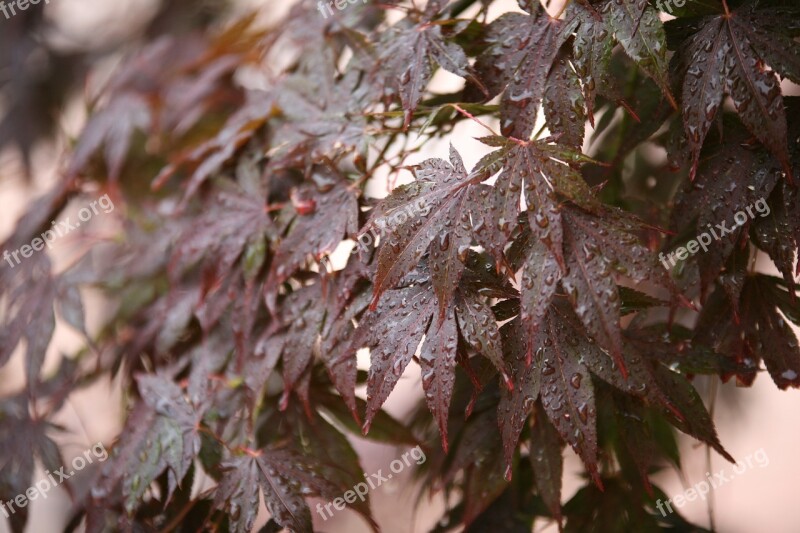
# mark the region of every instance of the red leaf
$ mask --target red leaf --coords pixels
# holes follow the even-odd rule
[[[684,41],[673,61],[683,88],[684,125],[692,154],[691,176],[694,177],[700,156],[700,150],[722,100],[723,94],[729,94],[743,123],[779,160],[788,173],[789,167],[786,118],[780,87],[774,72],[764,68],[764,61],[759,52],[763,43],[748,27],[758,28],[762,21],[755,5],[747,5],[732,13],[706,18],[702,27]],[[793,62],[786,62],[772,49],[766,48],[771,59],[778,59],[771,66],[797,75]],[[784,42],[788,45],[792,41],[784,37]],[[756,36],[756,41],[751,41],[750,36]]]
[[[492,97],[504,90],[501,105],[501,124],[503,135],[527,141],[533,131],[538,108],[544,96],[549,73],[559,50],[577,25],[577,21],[572,17],[565,21],[550,17],[539,3],[534,3],[529,14],[506,13],[489,25],[487,39],[489,46],[477,59],[476,68],[486,82]]]
[[[561,494],[563,470],[563,442],[557,431],[541,411],[539,406],[539,413],[531,427],[531,443],[530,460],[533,468],[535,484],[538,492],[560,526],[562,518],[561,511]]]
[[[364,426],[364,433],[368,431],[372,421],[396,384],[414,354],[430,322],[436,303],[428,287],[420,285],[389,291],[374,311],[367,314],[356,330],[348,351],[351,353],[364,345],[370,348],[371,361],[367,391],[368,395],[367,411]]]
[[[544,95],[543,107],[547,121],[549,131],[557,137],[560,143],[580,151],[582,149],[585,130],[586,116],[584,98],[578,76],[568,62],[566,56],[563,55],[557,58],[549,75]]]
[[[407,17],[384,32],[384,44],[380,58],[380,67],[387,80],[387,87],[399,94],[404,112],[404,128],[408,128],[415,111],[433,74],[435,63],[444,69],[458,76],[474,78],[466,55],[462,48],[458,45],[447,41],[442,33],[442,26],[432,23],[431,17],[436,14],[434,10],[428,9],[422,21],[414,24]]]
[[[520,434],[540,392],[542,378],[541,374],[542,362],[540,347],[544,345],[544,331],[540,332],[529,341],[536,347],[536,355],[535,364],[527,364],[527,342],[525,331],[519,319],[515,319],[504,326],[501,331],[503,335],[504,346],[511,371],[511,378],[513,382],[513,390],[501,389],[501,397],[497,413],[498,423],[501,431],[506,468],[510,473],[514,454],[518,444]]]
[[[468,292],[461,292],[456,304],[456,312],[458,320],[459,331],[464,340],[477,352],[489,359],[501,375],[507,386],[512,384],[503,355],[503,344],[501,340],[501,334],[497,324],[497,320],[491,308],[477,296]]]
[[[456,353],[458,337],[454,310],[451,308],[446,311],[445,319],[438,325],[434,320],[426,334],[426,338],[422,345],[420,356],[420,362],[423,388],[425,392],[426,401],[439,427],[444,451],[448,451],[448,444],[447,423],[451,398],[455,379]]]
[[[602,487],[597,466],[597,437],[595,401],[594,389],[588,369],[581,364],[571,347],[578,339],[565,334],[566,330],[558,325],[558,320],[552,313],[547,319],[545,343],[538,348],[543,350],[541,357],[542,364],[541,401],[545,412],[562,438],[578,453],[596,484]]]
[[[340,182],[328,192],[321,193],[309,185],[301,191],[306,201],[313,201],[316,207],[312,213],[303,215],[299,210],[287,234],[281,241],[276,251],[265,287],[270,306],[274,306],[274,295],[279,285],[291,276],[312,257],[318,258],[334,251],[343,238],[356,235],[357,229],[358,206],[354,193]],[[325,174],[331,172],[320,168],[318,172]]]
[[[558,283],[562,277],[562,273],[557,262],[551,252],[540,242],[535,242],[530,248],[527,259],[523,267],[521,283],[521,319],[526,328],[528,338],[533,339],[542,323],[558,287]],[[529,346],[528,353],[528,360],[530,361],[531,350]]]

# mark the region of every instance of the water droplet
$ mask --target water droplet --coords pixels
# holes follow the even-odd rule
[[[579,406],[577,410],[579,417],[583,423],[587,423],[588,419],[588,407],[586,403],[584,403]]]

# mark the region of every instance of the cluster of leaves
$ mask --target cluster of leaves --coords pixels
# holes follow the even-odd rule
[[[729,456],[691,379],[702,374],[750,385],[763,364],[779,388],[800,387],[800,348],[788,321],[800,325],[795,266],[800,236],[800,102],[781,94],[779,81],[800,82],[800,8],[779,0],[689,0],[667,24],[647,0],[577,0],[550,14],[537,0],[519,0],[521,10],[487,21],[491,0],[429,0],[423,9],[404,1],[358,4],[324,19],[313,2],[297,2],[285,20],[264,29],[252,15],[221,29],[173,34],[144,44],[118,67],[93,111],[58,185],[32,206],[2,248],[17,249],[100,188],[116,199],[120,235],[95,245],[64,271],[54,272],[46,253],[0,273],[0,365],[25,346],[26,385],[3,401],[0,434],[11,450],[0,469],[0,498],[8,500],[30,484],[35,456],[52,469],[59,459],[49,422],[75,390],[120,375],[131,405],[110,459],[96,470],[91,492],[77,495],[71,529],[252,531],[262,494],[272,519],[264,530],[312,531],[308,497],[336,498],[361,480],[363,471],[347,437],[356,434],[385,443],[425,446],[431,458],[419,472],[429,490],[444,489],[454,503],[436,529],[530,531],[535,520],[555,520],[567,531],[696,530],[676,513],[664,518],[653,506],[662,493],[648,478],[667,463],[680,468],[675,429]],[[457,123],[498,119],[500,131],[479,139],[488,153],[469,171],[453,145],[448,156],[407,164],[424,142],[447,138]],[[708,250],[665,269],[656,258],[759,201],[765,198],[770,212],[735,226]],[[412,360],[419,364],[425,403],[408,425],[389,417],[381,408]],[[86,336],[86,347],[43,377],[42,369],[57,317]],[[561,506],[562,453],[567,443],[581,457],[590,480],[569,502]],[[100,289],[111,301],[107,320],[88,333],[81,290]],[[407,170],[414,178],[378,202],[365,195],[369,183]],[[434,93],[429,86],[438,67],[464,79],[454,93]],[[376,228],[382,237],[339,262],[334,252]],[[770,256],[784,279],[753,272],[753,261],[760,251]],[[192,492],[197,475],[216,481],[208,491]],[[358,370],[356,352],[369,349],[369,371]],[[653,163],[653,147],[666,148],[669,160]],[[353,507],[377,531],[365,502]],[[19,513],[11,525],[21,532],[27,515]]]
[[[3,17],[0,35],[0,94],[3,104],[0,114],[0,148],[15,147],[30,175],[33,151],[37,144],[44,141],[52,141],[65,106],[84,86],[92,63],[119,52],[135,38],[136,34],[123,38],[124,34],[133,30],[127,21],[112,25],[117,32],[102,32],[64,47],[64,41],[75,40],[70,32],[56,25],[47,16],[48,8],[43,4],[24,10],[16,9],[14,16]],[[230,11],[229,1],[199,4],[190,0],[174,0],[159,7],[150,21],[141,28],[145,38],[155,40],[165,35],[193,31],[203,31]],[[58,32],[63,39],[51,38]]]

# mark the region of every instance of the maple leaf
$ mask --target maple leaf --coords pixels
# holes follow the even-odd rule
[[[623,96],[616,78],[610,70],[615,41],[619,43],[625,52],[658,86],[673,109],[677,109],[677,105],[671,93],[666,59],[667,47],[665,31],[656,11],[644,0],[607,0],[594,6],[581,2],[572,3],[567,12],[578,21],[574,39],[572,59],[577,73],[582,80],[588,116],[594,126],[593,112],[597,93],[622,103]]]
[[[510,469],[511,459],[523,426],[537,398],[541,396],[542,412],[548,417],[563,439],[570,444],[581,457],[595,480],[599,481],[596,460],[597,450],[596,417],[593,388],[588,370],[579,360],[571,343],[578,341],[573,336],[567,346],[565,336],[559,334],[564,330],[556,325],[557,318],[549,314],[534,340],[535,354],[533,363],[527,366],[524,341],[509,345],[514,351],[508,355],[515,387],[509,392],[503,390],[498,412],[498,418],[501,426],[507,469]],[[514,335],[512,328],[522,328],[518,320],[505,327],[509,336]]]
[[[262,360],[258,375],[254,375],[253,385],[254,391],[261,385],[281,356],[283,363],[282,372],[284,384],[284,394],[279,405],[285,409],[288,402],[290,391],[295,390],[299,393],[304,404],[308,407],[308,398],[303,386],[303,380],[314,358],[315,349],[321,331],[326,310],[324,306],[316,305],[323,299],[321,284],[317,283],[300,289],[289,294],[280,301],[281,316],[263,333],[256,346],[256,352]]]
[[[0,324],[0,366],[6,364],[21,341],[25,340],[25,371],[28,387],[35,388],[39,381],[40,372],[55,328],[54,304],[58,304],[62,317],[71,325],[81,330],[82,306],[74,284],[65,279],[61,280],[52,274],[52,265],[46,253],[35,253],[17,268],[3,268],[0,272],[0,298],[2,302]],[[34,201],[31,210],[19,219],[13,233],[1,244],[5,254],[33,242],[46,231],[52,231],[52,221],[64,208],[75,193],[73,180],[63,180],[45,194]],[[9,254],[6,261],[14,261]]]
[[[472,185],[482,177],[468,177],[459,153],[450,145],[450,163],[440,159],[429,159],[414,167],[416,180],[408,185],[399,187],[370,213],[370,219],[361,232],[376,228],[386,232],[386,242],[379,247],[376,272],[373,282],[373,300],[370,308],[374,309],[384,291],[394,286],[415,267],[430,248],[432,278],[438,299],[441,319],[464,270],[463,262],[471,244],[471,232],[481,228],[473,228],[469,212],[478,204],[475,197],[484,189]]]
[[[494,196],[488,199],[490,214],[481,218],[485,225],[497,228],[501,231],[485,231],[482,225],[476,228],[478,237],[485,233],[480,241],[492,239],[495,247],[499,244],[504,245],[514,229],[522,205],[523,195],[528,208],[526,213],[533,235],[545,244],[563,267],[562,241],[563,233],[560,204],[567,199],[590,210],[596,207],[596,203],[589,188],[583,180],[579,171],[570,166],[589,159],[566,147],[549,143],[550,139],[528,142],[516,142],[497,137],[481,138],[484,143],[502,148],[480,162],[475,172],[492,175],[498,167],[502,168],[493,187]]]
[[[158,414],[148,405],[143,402],[137,403],[129,415],[122,433],[124,437],[114,451],[114,460],[103,464],[94,497],[100,502],[113,502],[119,490],[126,510],[133,510],[138,506],[154,481],[166,471],[168,474],[170,495],[183,480],[193,460],[199,451],[199,438],[193,425],[187,425],[189,419],[184,419],[182,424],[165,414],[171,412],[175,413],[182,409],[180,405],[170,409],[168,400],[158,406],[163,414]]]
[[[275,449],[265,449],[232,458],[223,464],[224,473],[215,498],[215,507],[226,508],[233,521],[233,530],[241,532],[250,531],[258,511],[259,489],[263,492],[267,507],[273,519],[281,526],[298,533],[309,533],[313,531],[310,511],[304,498],[308,496],[319,496],[330,499],[338,497],[349,487],[340,487],[318,473],[319,465],[311,458],[287,450]]]
[[[269,297],[267,302],[272,302],[273,295],[279,285],[289,278],[298,268],[306,264],[310,255],[318,260],[324,255],[332,253],[343,237],[356,236],[358,220],[358,206],[354,192],[339,180],[334,187],[326,187],[321,191],[310,185],[303,187],[296,192],[294,205],[286,208],[294,213],[294,218],[277,248],[266,284],[265,289]],[[325,169],[317,169],[321,174],[326,175]]]
[[[141,375],[139,379],[139,388],[143,401],[136,404],[130,414],[122,435],[126,437],[115,450],[115,459],[103,465],[97,493],[99,499],[112,498],[116,487],[121,487],[125,508],[131,511],[141,502],[151,485],[162,473],[167,472],[168,491],[164,498],[168,502],[176,488],[181,484],[200,450],[200,424],[207,405],[190,405],[181,388],[165,375]]]
[[[731,121],[725,121],[726,138],[717,143],[707,142],[703,160],[698,167],[695,181],[686,183],[676,199],[670,226],[676,229],[679,235],[692,234],[692,238],[698,238],[703,234],[709,238],[715,236],[714,243],[696,257],[700,273],[701,294],[705,295],[710,284],[720,272],[733,252],[747,236],[747,231],[755,218],[761,218],[763,208],[756,204],[767,198],[781,179],[782,173],[779,163],[771,159],[764,150],[750,142],[751,138],[747,131],[731,117]],[[739,211],[746,214],[744,223],[740,226],[736,216]]]
[[[425,285],[414,285],[392,291],[377,307],[373,312],[367,314],[356,330],[351,343],[351,353],[363,346],[369,346],[371,361],[368,385],[368,401],[365,425],[367,430],[371,421],[396,384],[415,352],[423,335],[430,323],[435,303],[435,299]]]
[[[260,472],[255,459],[248,456],[238,456],[221,465],[224,473],[217,488],[215,496],[215,507],[227,511],[230,530],[236,533],[247,533],[252,531],[257,514],[260,501],[259,492],[259,484]]]
[[[669,399],[670,403],[676,406],[677,412],[681,413],[682,417],[678,418],[671,416],[670,421],[673,425],[685,433],[694,437],[708,444],[727,460],[733,464],[737,463],[734,459],[722,446],[710,415],[706,409],[700,396],[688,380],[683,376],[661,365],[655,367],[655,373],[659,387]]]
[[[732,462],[732,458],[721,444],[710,416],[696,391],[686,378],[664,366],[658,359],[653,356],[657,342],[650,344],[641,342],[636,343],[627,338],[622,356],[629,371],[627,378],[623,378],[610,357],[589,340],[577,344],[581,362],[587,366],[592,374],[621,391],[633,397],[639,398],[651,406],[657,408],[680,430],[710,445],[721,455]],[[573,314],[563,307],[554,307],[560,319],[559,326],[565,331],[564,335],[566,339],[575,339],[579,335],[578,322]]]
[[[355,328],[353,324],[355,319],[363,313],[369,304],[370,295],[368,291],[364,290],[348,301],[346,306],[335,306],[330,304],[326,313],[326,318],[324,328],[321,334],[321,353],[331,380],[355,419],[359,420],[358,400],[355,395],[355,390],[357,375],[356,360],[347,353]],[[349,291],[338,284],[333,284],[329,291],[329,300],[334,295]]]
[[[800,269],[794,270],[795,257],[800,245],[800,196],[797,189],[785,182],[776,188],[773,193],[774,200],[767,216],[763,216],[753,224],[753,230],[752,237],[755,244],[761,249],[767,252],[777,268],[783,275],[786,282],[792,287],[795,282],[795,277],[800,276]]]
[[[318,283],[299,288],[274,303],[282,311],[276,319],[261,335],[254,350],[259,359],[246,379],[251,389],[256,392],[262,387],[282,356],[283,362],[284,393],[279,403],[284,410],[293,390],[299,394],[307,413],[312,412],[306,380],[317,351],[324,362],[332,382],[341,395],[354,417],[359,418],[354,391],[356,380],[356,370],[355,361],[347,351],[354,329],[353,323],[363,312],[369,301],[369,294],[364,288],[362,282],[366,275],[359,262],[350,262],[345,270],[323,275]]]
[[[224,126],[211,138],[201,143],[190,150],[178,154],[171,163],[164,167],[152,181],[151,187],[156,190],[162,188],[182,167],[189,167],[193,169],[191,177],[187,180],[186,188],[181,207],[185,207],[204,182],[217,172],[250,140],[269,118],[273,103],[273,96],[256,93],[250,93],[246,104],[228,118]]]
[[[541,401],[544,412],[563,439],[578,453],[595,482],[600,484],[597,462],[597,437],[594,387],[587,368],[583,366],[571,347],[576,341],[576,337],[566,337],[564,329],[558,326],[555,317],[551,316],[544,336],[545,342],[536,348],[542,350],[540,357],[541,387]]]
[[[527,204],[533,207],[528,214],[536,234],[546,242],[558,259],[562,257],[560,250],[562,232],[559,205],[563,199],[570,199],[588,207],[595,205],[591,193],[577,171],[564,162],[582,161],[582,157],[568,149],[543,141],[520,143],[497,137],[483,138],[484,143],[502,147],[481,160],[474,171],[468,175],[457,152],[451,146],[450,163],[437,159],[429,159],[415,167],[416,181],[396,189],[374,209],[362,233],[372,228],[381,227],[387,235],[378,252],[378,266],[374,281],[373,307],[384,290],[393,286],[417,265],[426,252],[430,249],[430,266],[440,308],[440,319],[464,271],[463,264],[473,240],[492,252],[498,264],[505,265],[502,248],[510,235],[521,209],[523,185]],[[503,168],[493,188],[478,182]]]
[[[242,255],[248,245],[267,235],[273,236],[278,232],[265,211],[266,199],[262,192],[248,190],[238,184],[225,180],[220,180],[205,205],[205,209],[196,226],[186,228],[179,236],[170,261],[169,270],[174,277],[184,274],[187,270],[201,260],[223,276],[229,272],[236,261],[241,258],[243,264],[246,258]]]
[[[131,146],[132,136],[137,130],[149,133],[157,117],[151,109],[148,99],[157,98],[160,90],[182,69],[186,68],[202,54],[202,42],[169,38],[151,44],[129,58],[110,80],[106,90],[112,97],[102,109],[96,109],[79,137],[67,174],[71,176],[76,175],[87,166],[91,158],[102,146],[106,149],[104,155],[110,179],[114,180],[118,178]],[[163,68],[166,57],[170,57],[169,68]]]
[[[323,389],[314,389],[314,409],[304,412],[302,406],[294,404],[282,411],[269,406],[265,410],[265,424],[256,436],[263,446],[257,450],[235,449],[231,458],[223,464],[220,483],[215,500],[215,507],[228,511],[238,510],[233,516],[241,521],[258,513],[258,491],[260,485],[271,513],[277,522],[293,530],[306,523],[306,517],[310,518],[304,497],[314,496],[331,500],[341,496],[364,480],[363,468],[359,464],[358,457],[337,423],[327,421],[318,409],[325,408],[326,415],[341,404],[340,400]],[[367,495],[347,504],[363,517],[375,532],[379,529],[370,514],[369,499]],[[244,478],[244,485],[239,482],[240,473]],[[312,378],[317,384],[318,375]]]
[[[529,366],[526,362],[524,335],[520,335],[521,322],[517,318],[503,328],[514,387],[509,392],[503,391],[498,411],[507,465],[510,461],[522,428],[537,398],[540,397],[545,412],[563,439],[570,444],[581,457],[591,473],[596,466],[597,436],[594,391],[590,377],[595,376],[631,396],[640,398],[655,407],[662,409],[680,429],[710,444],[726,458],[730,457],[720,444],[710,419],[701,402],[697,404],[696,393],[683,378],[664,368],[655,360],[650,361],[643,351],[631,344],[627,345],[622,356],[630,374],[623,378],[612,358],[594,342],[586,338],[579,320],[572,310],[561,301],[551,305],[541,327],[532,341],[535,357]]]
[[[618,212],[609,212],[602,218],[577,208],[563,209],[567,230],[565,234],[565,251],[567,270],[561,282],[580,319],[595,340],[610,351],[616,360],[622,375],[626,376],[626,367],[622,358],[622,340],[619,322],[621,305],[618,289],[611,275],[614,272],[640,283],[650,281],[676,294],[676,289],[666,273],[646,247],[640,244],[634,232],[638,229],[634,222],[627,220]]]
[[[307,413],[311,412],[308,393],[304,383],[317,351],[324,362],[332,382],[357,421],[359,417],[354,389],[356,384],[356,361],[349,350],[355,329],[353,323],[365,310],[369,301],[369,293],[363,289],[363,280],[366,273],[361,271],[358,263],[349,263],[355,266],[322,278],[319,282],[294,291],[278,302],[281,314],[273,325],[263,333],[255,352],[264,359],[258,376],[254,376],[252,389],[257,390],[275,366],[279,356],[283,358],[284,395],[281,400],[281,407],[285,408],[292,390],[299,394]]]
[[[579,3],[574,2],[567,8],[573,12],[579,23],[574,36],[572,59],[576,72],[583,82],[583,87],[588,117],[594,126],[594,106],[597,92],[603,92],[612,83],[609,79],[609,66],[614,46],[613,32],[608,31],[604,19],[597,11],[583,8]]]
[[[473,74],[465,52],[459,45],[448,41],[443,32],[442,26],[435,23],[434,18],[442,7],[436,2],[428,2],[425,9],[418,22],[406,17],[383,32],[382,47],[378,62],[382,74],[387,80],[387,88],[391,94],[399,94],[404,114],[404,128],[408,128],[416,109],[433,74],[435,64],[452,73],[480,84]]]
[[[549,74],[543,98],[543,107],[549,131],[558,139],[560,143],[578,150],[582,149],[587,117],[585,107],[585,102],[579,77],[569,64],[566,55],[562,53],[555,61]]]
[[[788,17],[798,17],[797,9],[785,8],[760,10],[757,2],[751,2],[732,12],[722,13],[697,20],[690,18],[685,21],[681,19],[668,23],[668,31],[680,34],[690,33],[680,44],[671,65],[676,81],[682,87],[683,121],[691,155],[690,176],[694,179],[704,141],[714,121],[725,94],[729,95],[744,125],[756,137],[776,156],[791,177],[787,144],[787,126],[784,105],[777,75],[764,64],[797,81],[800,70],[797,44],[783,31],[772,32],[774,20],[779,13]]]
[[[358,64],[358,58],[354,58],[341,75],[337,71],[335,50],[320,42],[318,47],[303,55],[297,70],[276,87],[274,102],[270,110],[270,124],[274,129],[269,138],[274,139],[269,166],[276,169],[306,166],[326,160],[337,160],[346,153],[355,151],[359,157],[365,158],[370,140],[367,134],[365,113],[380,96],[373,85],[369,84]]]
[[[796,276],[800,276],[800,267],[794,268],[795,256],[800,246],[800,194],[794,185],[785,180],[772,189],[772,197],[765,191],[761,198],[765,199],[769,198],[769,212],[761,212],[753,224],[751,236],[754,244],[767,253],[790,286],[794,285]],[[789,124],[789,137],[796,140],[789,145],[794,175],[800,174],[800,141],[800,123],[792,120]],[[800,99],[796,97],[788,97],[784,100],[790,116],[795,116],[800,110]],[[773,175],[777,181],[779,164],[774,160],[763,166],[771,167]],[[752,171],[756,178],[760,177],[759,167],[754,165]]]
[[[58,471],[62,464],[59,448],[46,433],[56,427],[43,420],[35,420],[30,417],[27,397],[20,395],[4,397],[0,403],[0,444],[8,453],[0,463],[0,494],[4,501],[12,501],[17,495],[22,494],[32,485],[36,458],[40,460],[45,468],[53,472]],[[15,533],[22,533],[25,529],[28,516],[28,509],[24,507],[17,507],[9,518],[11,530]]]
[[[506,383],[510,384],[503,359],[499,333],[491,310],[474,296],[457,294],[455,302],[447,308],[443,320],[436,320],[438,304],[429,281],[423,280],[419,283],[389,291],[375,309],[367,313],[357,327],[347,351],[342,353],[342,357],[350,357],[359,347],[370,347],[371,362],[367,390],[368,398],[364,432],[368,431],[374,418],[394,387],[419,346],[424,333],[425,339],[421,348],[420,361],[426,400],[439,425],[444,449],[448,448],[447,429],[447,415],[453,390],[456,357],[460,325],[462,338],[478,352],[484,354],[496,366]]]
[[[537,404],[537,416],[531,427],[531,445],[530,459],[534,474],[534,480],[537,490],[559,524],[562,522],[560,501],[561,495],[563,468],[563,442],[553,425],[543,414],[541,404]]]
[[[200,442],[199,427],[207,405],[191,405],[180,387],[171,380],[161,375],[143,375],[138,378],[139,389],[144,401],[158,416],[157,427],[161,421],[168,429],[164,434],[174,431],[170,438],[174,438],[169,445],[147,449],[147,443],[145,443],[145,454],[152,463],[155,470],[159,468],[157,464],[161,463],[169,467],[169,490],[167,500],[188,471],[194,459],[200,450]],[[143,492],[149,485],[148,480],[141,480],[140,488]],[[131,484],[131,496],[140,490]],[[155,433],[160,432],[156,428]]]
[[[608,0],[599,11],[608,16],[607,23],[609,29],[614,32],[616,38],[623,48],[628,56],[632,58],[643,71],[656,82],[674,109],[678,107],[671,93],[666,59],[667,49],[665,32],[657,11],[649,5],[648,0]]]
[[[4,295],[7,299],[4,303],[0,334],[0,365],[6,364],[21,341],[25,340],[25,374],[28,387],[36,388],[45,356],[56,327],[54,305],[57,295],[57,281],[52,277],[50,260],[43,253],[30,258],[26,266],[6,275],[10,283],[7,287],[3,287]]]
[[[500,110],[502,131],[504,135],[526,141],[533,131],[538,110],[546,91],[548,76],[560,49],[577,25],[577,20],[574,16],[561,20],[551,17],[539,2],[527,1],[521,5],[528,13],[506,13],[489,25],[485,39],[489,45],[476,61],[476,69],[489,90],[490,97],[503,92]]]
[[[115,181],[119,176],[131,143],[132,134],[137,130],[146,131],[151,125],[152,120],[149,107],[143,97],[135,94],[117,96],[110,104],[101,111],[96,113],[86,127],[82,134],[69,170],[68,174],[75,175],[86,166],[92,156],[101,146],[105,145],[105,157],[110,179]]]
[[[464,509],[461,521],[468,526],[477,520],[480,516],[503,491],[508,485],[502,470],[501,440],[498,438],[496,414],[488,405],[480,405],[469,419],[464,422],[454,441],[456,445],[452,453],[452,461],[445,465],[446,469],[441,476],[446,481],[454,479],[461,471],[464,475]]]
[[[118,179],[131,147],[133,135],[137,130],[148,134],[157,129],[170,130],[176,134],[185,133],[213,108],[216,101],[235,100],[240,91],[222,82],[230,77],[235,69],[247,61],[263,36],[262,32],[252,29],[253,15],[242,18],[227,29],[212,37],[199,38],[195,35],[164,38],[151,43],[142,50],[128,58],[114,74],[104,89],[110,100],[103,108],[95,111],[80,136],[67,172],[67,176],[74,176],[84,170],[91,158],[102,147],[106,148],[104,154],[109,177],[112,181]]]
[[[795,334],[779,310],[795,308],[785,303],[795,290],[788,291],[778,278],[759,274],[748,276],[744,283],[739,301],[735,302],[739,313],[734,313],[734,304],[721,297],[719,290],[713,293],[698,320],[696,341],[723,353],[730,354],[737,362],[745,363],[748,368],[757,368],[762,358],[774,382],[781,389],[800,386],[800,348]],[[797,321],[791,310],[787,315]]]
[[[273,452],[259,457],[255,460],[260,474],[259,479],[259,484],[263,492],[266,503],[271,515],[278,524],[298,533],[304,533],[313,531],[309,510],[303,499],[303,490],[314,490],[308,483],[309,477],[318,483],[325,483],[324,479],[301,467],[295,455],[290,452]]]

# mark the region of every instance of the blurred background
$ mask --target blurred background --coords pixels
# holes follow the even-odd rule
[[[266,24],[286,14],[292,0],[168,0],[49,0],[7,19],[0,13],[0,241],[5,240],[31,201],[60,179],[70,147],[86,121],[89,100],[96,94],[121,58],[144,40],[187,29],[218,25],[255,9]],[[766,375],[760,376],[751,389],[739,389],[732,383],[723,385],[699,378],[695,383],[712,408],[722,443],[738,460],[763,449],[769,465],[753,462],[753,467],[709,494],[709,501],[690,501],[679,510],[691,521],[708,527],[711,512],[719,532],[771,531],[777,533],[797,533],[799,525],[793,507],[796,496],[793,488],[800,477],[800,423],[800,392],[780,392]],[[66,463],[99,440],[110,445],[121,426],[125,403],[117,383],[105,381],[73,395],[57,419],[68,431],[60,440]],[[444,506],[440,498],[424,496],[416,514],[412,513],[417,495],[411,477],[413,466],[370,494],[376,519],[386,533],[426,532],[438,519]],[[681,439],[683,473],[666,470],[653,478],[672,498],[706,477],[706,473],[724,470],[730,475],[733,466],[688,438]],[[57,241],[51,253],[57,269],[69,265],[81,250],[115,229],[115,217],[100,215],[86,228]],[[32,502],[28,532],[61,531],[68,517],[70,490],[62,485],[45,499]],[[431,142],[409,163],[446,153],[448,140],[458,148],[470,168],[485,152],[486,147],[473,139],[482,133],[475,124],[464,122],[446,142]],[[396,417],[405,418],[422,395],[418,366],[412,363],[385,408]],[[405,451],[352,438],[366,473],[387,470],[389,463]],[[366,524],[352,512],[342,511],[324,523],[315,516],[320,532],[368,532]],[[64,354],[80,348],[82,338],[60,323],[47,359],[50,367]],[[20,390],[24,374],[21,351],[0,372],[0,395]],[[568,449],[564,501],[570,498],[579,485],[580,464]],[[88,294],[89,332],[101,322],[105,302]],[[442,87],[461,82],[457,77],[440,71],[432,82]],[[515,0],[494,3],[491,18],[507,10],[518,10]],[[376,196],[386,195],[386,184],[375,183],[369,191]],[[778,274],[767,259],[758,264],[762,271]],[[86,484],[79,473],[72,481],[74,491]],[[785,85],[783,94],[798,94],[797,88]],[[557,0],[548,8],[553,14],[562,7]],[[0,533],[9,531],[0,515]],[[267,522],[264,510],[257,527]],[[149,183],[151,176],[144,176],[142,182]],[[45,476],[41,469],[35,479]],[[557,531],[551,526],[541,531]]]

